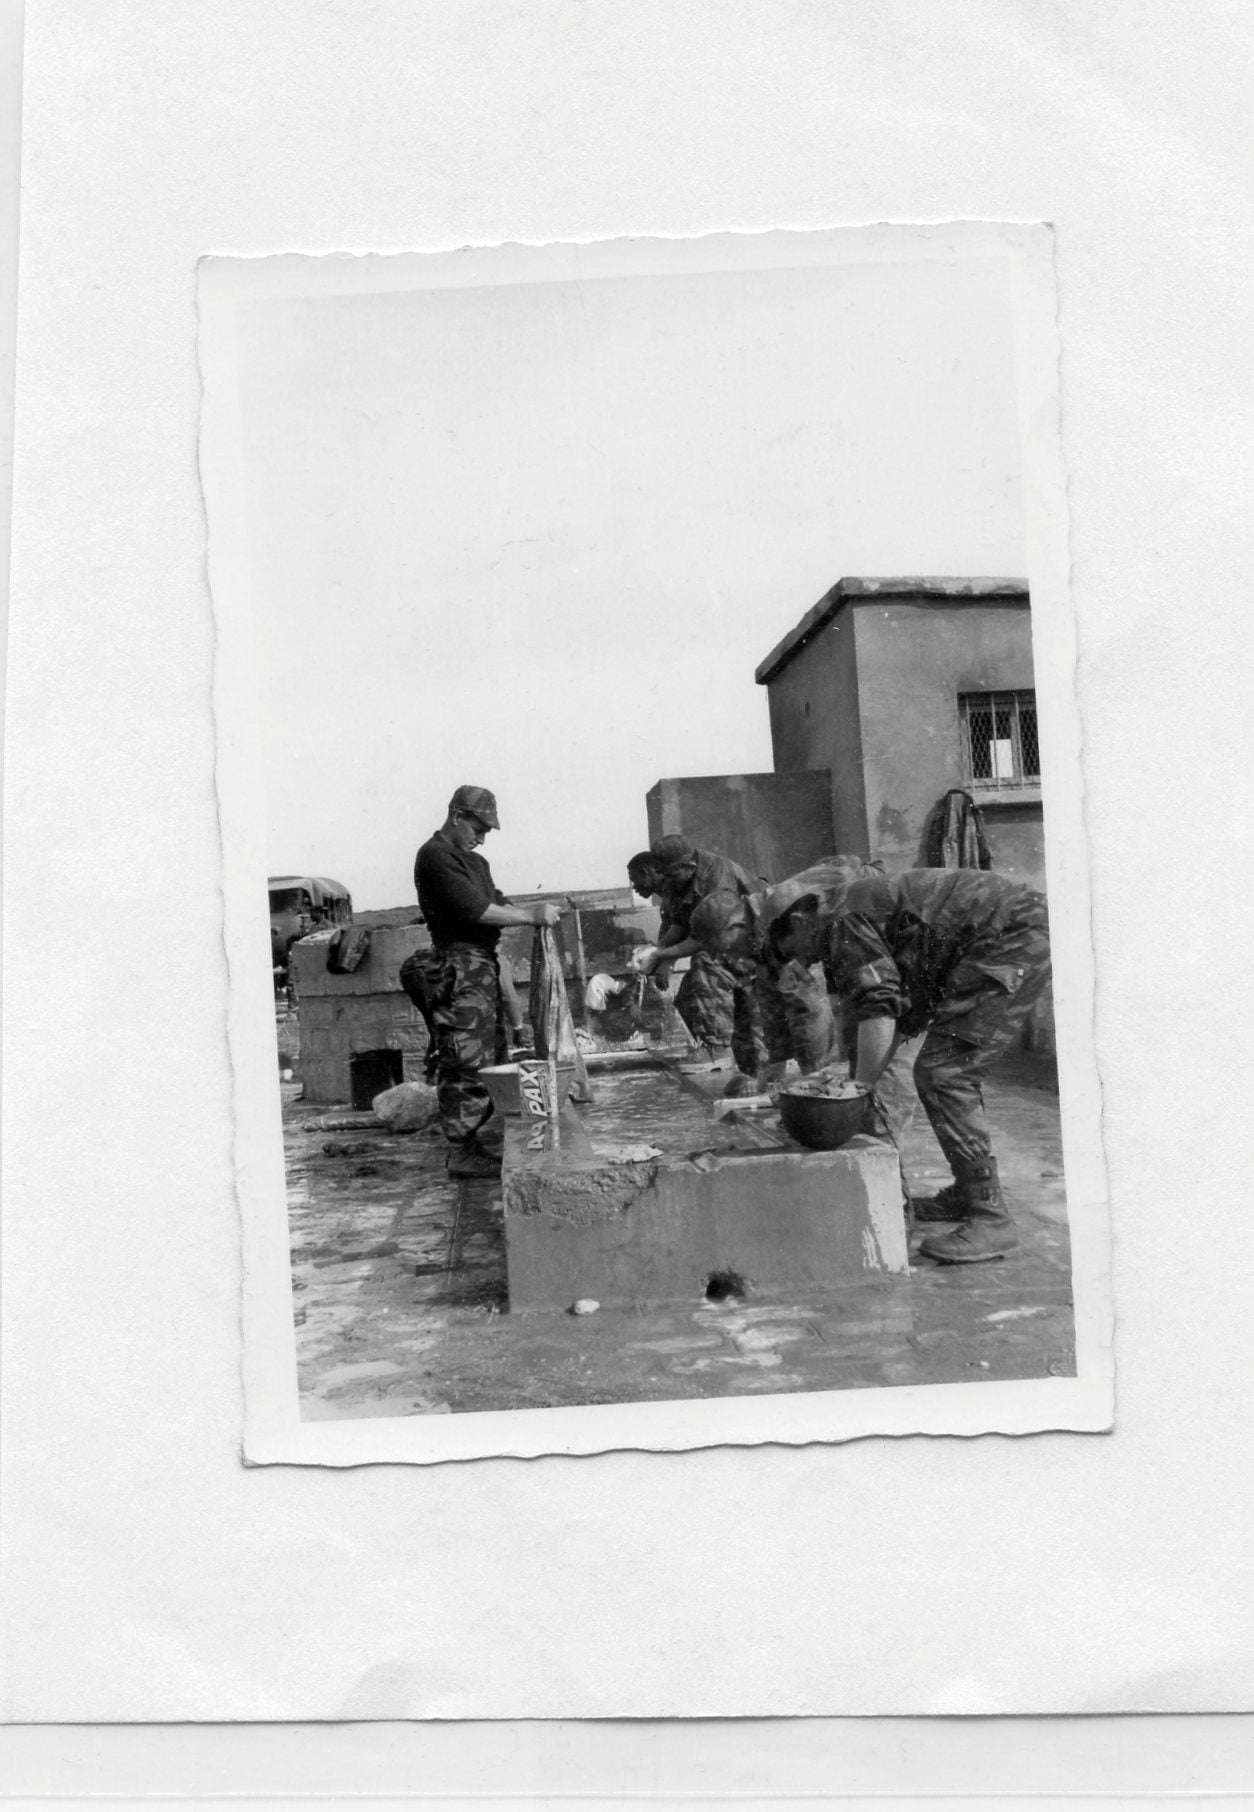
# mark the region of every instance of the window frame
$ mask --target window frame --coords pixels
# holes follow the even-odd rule
[[[965,788],[980,804],[1004,800],[1008,803],[1040,798],[1041,784],[1038,722],[1035,688],[999,688],[995,689],[962,691],[957,694],[960,743]],[[972,738],[972,707],[988,711],[995,730],[998,713],[1011,713],[1012,774],[1008,777],[1000,776],[976,777]],[[1025,767],[1023,713],[1025,708],[1031,711],[1033,740],[1036,745],[1036,769],[1033,773]],[[993,742],[1008,739],[990,737],[990,749]]]

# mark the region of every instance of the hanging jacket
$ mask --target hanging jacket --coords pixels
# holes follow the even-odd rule
[[[931,867],[992,869],[992,858],[982,816],[971,795],[962,789],[950,789],[934,812],[929,835],[928,860]]]

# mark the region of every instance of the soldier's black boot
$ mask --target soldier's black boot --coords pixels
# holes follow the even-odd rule
[[[966,1219],[967,1209],[960,1186],[956,1181],[941,1189],[931,1196],[912,1196],[913,1218],[918,1223],[932,1223],[939,1222],[952,1223]]]
[[[446,1166],[448,1177],[456,1179],[485,1178],[499,1176],[502,1166],[502,1157],[499,1149],[494,1151],[475,1136],[450,1149]]]
[[[1018,1247],[1019,1238],[1002,1196],[996,1160],[990,1158],[957,1164],[957,1186],[966,1218],[949,1232],[929,1235],[920,1246],[920,1254],[938,1262],[950,1264],[987,1262],[1001,1258]]]

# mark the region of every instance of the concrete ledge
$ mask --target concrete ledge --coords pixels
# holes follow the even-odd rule
[[[794,1149],[713,1153],[696,1159],[668,1155],[641,1163],[607,1163],[597,1155],[575,1108],[567,1108],[560,1123],[560,1148],[521,1119],[506,1122],[503,1186],[510,1311],[566,1309],[583,1296],[609,1306],[703,1299],[713,1276],[731,1274],[744,1280],[748,1292],[799,1294],[909,1271],[897,1153],[879,1142],[825,1154]]]

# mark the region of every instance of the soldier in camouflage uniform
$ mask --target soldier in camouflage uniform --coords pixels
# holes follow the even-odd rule
[[[848,855],[834,855],[778,885],[767,894],[712,893],[695,908],[690,919],[690,936],[701,944],[706,961],[722,965],[732,986],[751,997],[740,1007],[742,1047],[751,1036],[759,1059],[757,1071],[749,1070],[737,1048],[738,1066],[747,1076],[756,1074],[762,1088],[782,1079],[791,1058],[805,1074],[839,1061],[844,1050],[843,1023],[833,1012],[822,968],[782,957],[759,928],[769,899],[777,915],[790,903],[812,893],[821,898],[853,876],[882,875],[882,867]]]
[[[755,897],[753,946],[757,967],[759,1001],[768,1050],[768,1068],[764,1080],[779,1080],[790,1057],[806,1074],[839,1060],[846,1051],[843,1020],[833,1012],[821,966],[783,957],[761,928],[768,912],[775,918],[805,895],[815,895],[820,903],[851,877],[883,874],[882,866],[851,855],[835,854],[778,884],[764,897]]]
[[[769,1051],[758,985],[758,966],[750,932],[752,903],[742,894],[717,891],[706,896],[692,911],[688,937],[697,946],[685,985],[681,985],[676,1004],[688,1023],[701,1026],[712,1043],[714,1030],[722,1034],[722,1042],[730,1047],[738,1071],[745,1077],[756,1078],[768,1063]]]
[[[735,972],[691,935],[692,915],[702,901],[719,892],[745,897],[766,883],[749,875],[740,865],[716,852],[699,850],[676,835],[659,839],[628,863],[628,877],[637,892],[660,897],[662,921],[657,954],[651,969],[663,987],[672,962],[687,955],[691,963],[676,995],[675,1005],[697,1044],[705,1048],[700,1067],[726,1068],[739,1061],[753,1064],[746,1074],[755,1074],[766,1053],[759,1034],[750,1022],[741,984]]]
[[[974,1263],[999,1258],[1019,1243],[1003,1197],[985,1115],[982,1082],[995,1060],[1015,1047],[1050,975],[1047,909],[1043,895],[994,874],[975,870],[918,869],[890,877],[853,879],[822,902],[806,895],[769,920],[769,933],[780,955],[823,962],[830,984],[849,1008],[857,1025],[856,1078],[873,1087],[904,1038],[927,1032],[914,1066],[915,1086],[956,1181],[937,1198],[940,1210],[959,1223],[949,1231],[928,1236],[921,1253],[944,1263]]]
[[[439,1119],[450,1148],[447,1171],[454,1177],[490,1176],[500,1169],[500,1155],[485,1145],[479,1133],[494,1110],[477,1071],[507,1058],[506,1014],[496,951],[502,926],[556,924],[561,908],[549,901],[526,907],[513,906],[495,886],[486,860],[476,852],[490,829],[500,828],[495,798],[487,789],[464,785],[454,792],[444,824],[417,852],[414,881],[433,947],[411,956],[401,968],[401,983],[424,1017],[429,1033],[427,1072],[436,1084]]]
[[[452,1145],[466,1145],[493,1111],[489,1097],[476,1075],[480,1068],[508,1061],[509,1045],[497,957],[468,945],[414,952],[400,968],[401,986],[422,1014],[430,1037],[424,1066],[427,1080],[436,1085],[441,1128]]]

